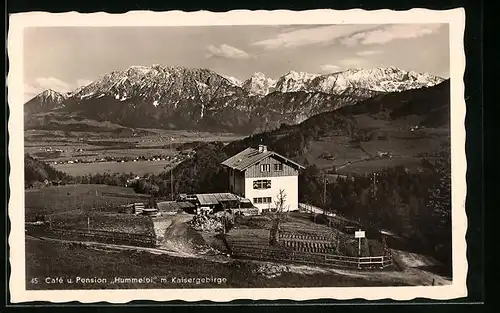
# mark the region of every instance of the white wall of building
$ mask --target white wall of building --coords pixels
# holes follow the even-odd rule
[[[283,189],[286,195],[285,202],[285,207],[292,211],[298,209],[298,176],[294,175],[295,176],[266,177],[245,178],[245,198],[249,199],[260,212],[264,209],[274,208],[280,189]],[[271,180],[271,188],[267,189],[253,189],[253,182],[256,180],[264,180],[262,179]],[[259,197],[271,197],[271,203],[259,204],[253,202],[253,199]]]

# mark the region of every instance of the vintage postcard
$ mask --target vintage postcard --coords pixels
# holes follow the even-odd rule
[[[354,10],[192,12],[66,13],[35,12],[11,15],[8,37],[9,74],[8,79],[10,187],[9,212],[10,295],[12,302],[45,301],[59,303],[67,301],[125,303],[135,300],[231,301],[237,299],[269,300],[350,299],[454,299],[466,296],[466,186],[464,72],[464,9],[447,10],[372,11]]]

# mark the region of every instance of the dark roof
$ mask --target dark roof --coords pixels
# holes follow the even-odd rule
[[[248,148],[227,159],[220,164],[236,170],[243,171],[249,167],[268,157],[276,157],[285,161],[292,164],[298,168],[304,168],[303,166],[275,152],[269,151],[260,152],[259,150],[252,148]]]
[[[159,212],[160,211],[177,211],[182,209],[191,208],[195,208],[194,204],[190,203],[191,202],[175,201],[166,201],[164,202],[158,202],[157,204]]]
[[[210,194],[197,194],[195,195],[200,205],[217,205],[221,202],[233,201],[237,201],[241,198],[233,194],[229,193],[212,193]]]

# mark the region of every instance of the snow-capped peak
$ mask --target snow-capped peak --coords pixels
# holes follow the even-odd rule
[[[302,72],[298,72],[291,70],[287,73],[279,78],[276,84],[276,90],[282,92],[292,92],[304,90],[307,91],[307,86],[312,80],[316,78],[321,75]]]
[[[222,77],[224,77],[226,79],[232,84],[238,87],[241,87],[243,83],[239,80],[236,78],[235,77],[222,75]]]
[[[267,78],[265,74],[261,72],[256,72],[249,78],[243,83],[242,88],[246,89],[250,94],[261,95],[267,95],[275,87],[276,81],[270,78]]]
[[[311,80],[321,75],[316,74],[314,74],[303,72],[297,72],[293,70],[290,70],[288,73],[281,77],[283,77],[284,78],[298,80]]]
[[[311,89],[327,93],[338,93],[349,88],[357,88],[383,92],[392,92],[418,88],[433,86],[443,81],[443,79],[426,73],[418,73],[411,71],[407,71],[399,69],[393,66],[388,67],[379,67],[368,69],[350,69],[340,72],[324,75],[314,80],[310,87]]]
[[[66,95],[64,94],[62,94],[51,89],[47,89],[36,96],[36,98],[38,98],[43,101],[50,101],[57,102],[61,102],[66,99]]]
[[[133,65],[128,68],[127,72],[135,72],[139,74],[143,74],[144,75],[152,71],[153,69],[154,68],[145,66],[137,65]]]

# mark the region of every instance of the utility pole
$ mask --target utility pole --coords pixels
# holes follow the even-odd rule
[[[87,228],[89,234],[90,232],[90,216],[88,216],[87,221]]]
[[[339,248],[340,242],[339,236],[337,233],[336,238],[337,236],[337,241],[336,250],[337,254],[340,254],[340,246]]]
[[[98,191],[96,188],[95,193],[96,199],[94,199],[93,204],[93,209],[96,209],[97,205],[96,202],[97,204]]]
[[[174,193],[173,189],[174,191],[173,180],[173,168],[170,169],[171,174],[170,176],[171,180],[170,178],[171,194],[171,199],[173,202],[174,198],[174,194],[172,193]]]
[[[326,206],[326,198],[327,186],[327,182],[326,173],[324,176],[324,184],[323,201],[323,206],[324,206],[323,210],[325,210]]]
[[[358,256],[361,256],[361,239],[363,238],[359,237],[358,240],[359,238],[358,245]],[[361,229],[358,230],[361,231]]]
[[[373,176],[373,189],[372,187],[373,192],[373,196],[375,199],[376,193],[376,174],[374,171]]]
[[[171,173],[170,177],[171,193],[171,199],[173,202],[174,198],[174,194],[173,196],[174,191],[173,184],[173,167],[171,164],[170,175]],[[172,143],[173,139],[171,136],[170,145],[170,149],[172,153]]]

